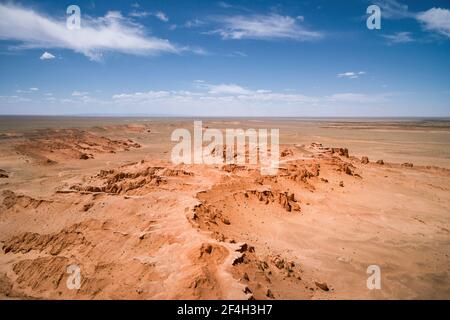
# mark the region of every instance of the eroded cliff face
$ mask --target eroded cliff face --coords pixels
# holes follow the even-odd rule
[[[33,195],[21,192],[20,183],[2,186],[0,220],[0,291],[3,298],[148,299],[273,299],[398,298],[448,296],[448,247],[449,227],[444,212],[449,206],[450,173],[446,169],[386,163],[382,165],[352,156],[346,148],[330,148],[317,143],[304,146],[284,145],[281,149],[280,167],[276,176],[263,176],[256,165],[175,165],[163,160],[137,160],[120,166],[100,168],[92,175],[80,175],[60,178],[50,197],[47,190],[41,197],[38,189]],[[372,292],[365,287],[367,266],[375,263],[381,266],[385,276],[383,292]],[[57,137],[68,136],[76,151],[93,138],[89,135],[69,132],[56,132]],[[69,289],[67,282],[71,274],[66,268],[71,265],[79,266],[81,281],[79,289]],[[89,144],[89,149],[99,143],[103,153],[116,146],[123,148],[131,145],[109,140]],[[400,278],[424,276],[424,281],[414,281],[398,286]],[[72,151],[64,156],[58,148],[58,157],[66,157],[75,161]],[[432,259],[428,266],[419,266],[423,259]],[[410,265],[401,265],[400,261],[410,261]],[[431,270],[447,270],[438,274]]]

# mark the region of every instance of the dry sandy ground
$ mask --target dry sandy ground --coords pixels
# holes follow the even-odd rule
[[[275,177],[262,176],[255,166],[173,165],[169,160],[171,148],[170,133],[176,128],[192,128],[192,120],[90,119],[39,120],[0,119],[0,297],[4,299],[44,298],[57,299],[391,299],[450,299],[450,229],[449,220],[450,198],[450,126],[448,122],[375,122],[268,120],[205,120],[204,124],[211,128],[280,128],[283,155],[280,169]],[[366,286],[368,265],[378,265],[381,270],[381,290],[369,290]],[[81,289],[69,289],[67,266],[76,264],[81,270]],[[362,156],[368,156],[370,162],[362,161]],[[375,162],[384,159],[384,165]]]

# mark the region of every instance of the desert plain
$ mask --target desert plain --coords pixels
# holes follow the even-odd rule
[[[237,165],[174,164],[171,160],[171,133],[178,128],[192,129],[194,118],[102,117],[0,117],[0,299],[450,299],[450,119],[277,119],[203,118],[203,126],[210,128],[277,128],[280,132],[280,168],[275,176],[263,176],[257,166]],[[374,265],[380,268],[380,289],[367,288],[368,267]],[[71,275],[67,268],[74,265],[80,268],[80,288],[68,287]]]

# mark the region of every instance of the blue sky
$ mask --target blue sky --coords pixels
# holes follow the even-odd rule
[[[217,116],[450,116],[450,3],[446,1],[364,0],[320,1],[307,0],[301,1],[114,1],[0,1],[0,114],[137,114]],[[68,30],[66,26],[66,9],[73,3],[81,8],[81,30]],[[367,7],[376,3],[381,9],[381,30],[370,30],[366,27]]]

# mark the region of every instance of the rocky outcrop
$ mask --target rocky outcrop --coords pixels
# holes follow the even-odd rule
[[[9,177],[6,171],[1,169],[0,170],[0,178],[9,178]]]
[[[283,149],[285,150],[281,151],[280,155],[282,158],[290,156],[293,156],[294,154],[292,149]]]
[[[319,288],[324,291],[329,291],[330,289],[327,284],[326,282],[315,281],[315,285]]]
[[[288,192],[278,193],[278,202],[285,210],[289,212],[294,211],[300,211],[300,207],[298,203],[295,199],[295,195],[293,193],[289,194]]]
[[[20,143],[16,144],[15,151],[22,155],[29,157],[35,161],[48,165],[68,159],[80,159],[85,160],[92,159],[94,154],[103,153],[114,153],[117,151],[127,151],[133,148],[141,148],[139,144],[129,139],[125,141],[123,140],[114,140],[97,135],[93,133],[77,129],[45,129],[43,130],[38,130],[26,133]]]
[[[124,169],[112,170],[101,170],[99,174],[95,177],[105,180],[103,184],[95,185],[90,185],[84,186],[79,184],[70,186],[71,190],[90,192],[96,193],[100,192],[116,194],[122,194],[134,190],[149,186],[150,187],[156,187],[167,183],[167,177],[188,177],[193,176],[193,173],[180,169],[175,169],[160,167],[148,167],[144,169],[132,172],[125,171]]]
[[[9,209],[17,205],[18,206],[25,208],[31,207],[35,209],[39,207],[41,204],[46,203],[50,203],[53,201],[35,199],[31,197],[24,195],[17,194],[14,192],[10,190],[5,190],[2,192],[2,196],[4,197],[3,201],[3,205],[8,209]]]
[[[345,174],[353,176],[353,172],[354,166],[352,164],[348,163],[341,163],[340,165],[339,163],[338,171],[344,172]]]
[[[86,245],[88,242],[79,230],[79,225],[74,225],[58,233],[52,234],[41,234],[30,232],[26,232],[13,237],[4,243],[3,250],[6,253],[26,253],[32,250],[44,251],[52,255],[59,255],[62,251],[71,247],[82,245]]]
[[[288,178],[297,182],[306,182],[310,179],[314,177],[318,177],[320,174],[320,164],[304,165],[291,164],[287,166],[287,170],[283,173],[282,172],[282,176],[286,176]]]
[[[161,173],[162,176],[171,177],[188,176],[192,176],[195,175],[191,172],[186,171],[181,169],[175,169],[165,168]]]
[[[221,169],[226,172],[230,173],[234,173],[241,170],[245,170],[245,166],[243,166],[235,164],[224,164]]]
[[[294,211],[301,211],[301,208],[293,193],[283,192],[279,192],[275,194],[270,190],[247,190],[245,196],[253,195],[257,197],[260,202],[264,202],[266,204],[276,202],[282,206],[285,210],[289,212]]]
[[[412,168],[413,167],[413,163],[410,163],[406,162],[408,163],[404,163],[400,166]]]
[[[339,155],[339,156],[343,156],[347,158],[349,157],[349,152],[347,148],[331,148],[333,154],[335,153]]]

